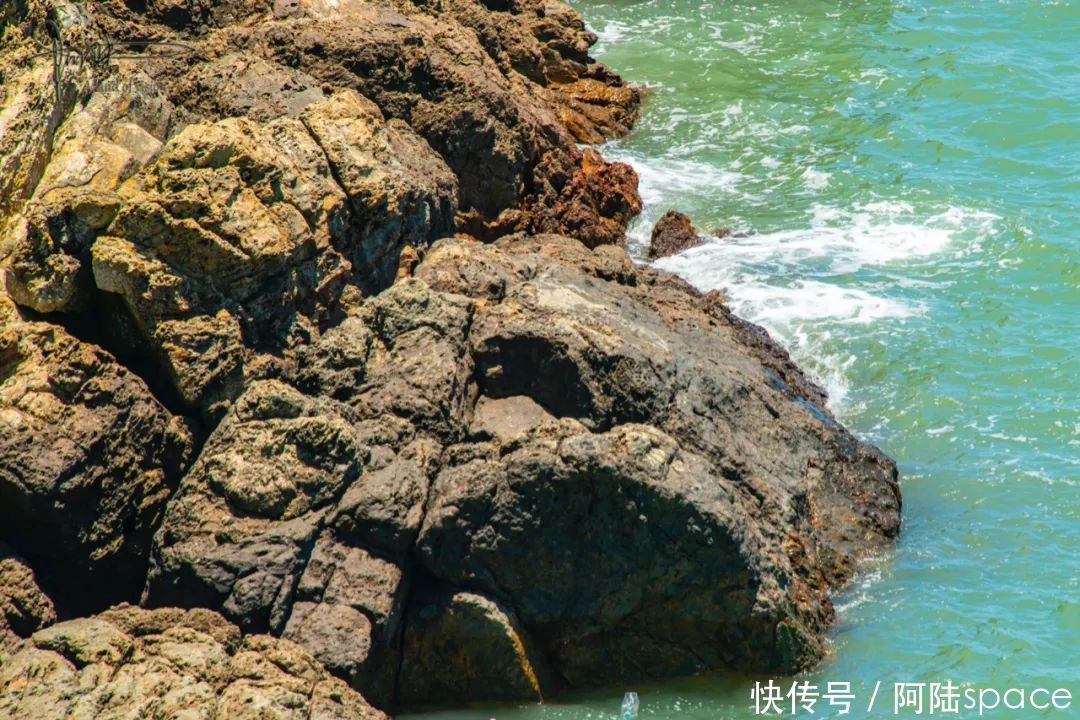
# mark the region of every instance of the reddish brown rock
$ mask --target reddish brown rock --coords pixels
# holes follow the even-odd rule
[[[674,210],[668,210],[657,222],[651,232],[648,258],[655,259],[677,254],[700,244],[701,238],[687,216]]]
[[[625,226],[641,209],[637,174],[630,165],[618,162],[607,162],[596,150],[571,148],[567,150],[555,150],[545,155],[534,172],[534,184],[520,207],[503,212],[494,222],[484,222],[473,215],[465,225],[473,236],[488,240],[515,233],[558,234],[575,238],[590,248],[606,245],[622,245],[625,240]]]
[[[98,7],[99,25],[120,36],[146,34],[148,25],[156,35],[178,39],[198,50],[196,54],[141,63],[177,107],[176,125],[240,114],[264,121],[284,114],[295,116],[329,90],[353,88],[375,102],[386,117],[405,121],[439,153],[459,180],[462,229],[488,240],[510,231],[533,229],[582,235],[586,243],[612,242],[638,203],[634,187],[619,190],[629,199],[615,204],[586,196],[596,191],[562,190],[572,176],[594,176],[601,161],[580,154],[575,142],[597,142],[627,132],[636,118],[640,93],[587,54],[596,39],[573,9],[558,1],[522,0],[511,3],[482,3],[475,0],[348,0],[332,3],[304,0],[274,3],[271,12],[260,15],[249,1],[214,3],[206,15],[206,32],[193,32],[198,23],[171,5],[156,3],[141,15],[113,0]],[[626,176],[629,169],[616,165],[606,174]]]
[[[561,106],[559,111],[560,119],[578,142],[596,143],[628,133],[636,120],[639,101],[639,91],[601,69],[598,78],[584,77],[565,83],[551,83],[551,89]]]
[[[641,210],[641,202],[637,191],[638,179],[636,172],[628,164],[607,162],[595,149],[587,148],[579,152],[565,155],[555,152],[546,156],[537,169],[536,191],[525,211],[527,219],[523,230],[533,233],[551,233],[574,237],[590,248],[606,244],[620,245],[624,241],[626,223]]]

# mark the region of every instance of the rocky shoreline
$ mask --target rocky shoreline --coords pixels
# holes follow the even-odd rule
[[[827,654],[832,593],[849,580],[861,557],[888,545],[899,531],[901,502],[894,462],[841,427],[826,408],[826,398],[764,330],[733,316],[716,293],[702,294],[674,276],[633,263],[624,249],[626,224],[640,209],[635,171],[585,146],[628,131],[638,113],[639,93],[587,54],[595,39],[572,8],[556,0],[184,0],[79,2],[15,0],[0,14],[0,272],[0,716],[370,718],[404,709],[475,700],[544,699],[563,689],[721,669],[791,673]]]

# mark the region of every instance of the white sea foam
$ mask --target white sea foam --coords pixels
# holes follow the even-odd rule
[[[737,313],[761,324],[785,344],[829,392],[834,409],[842,407],[848,394],[847,375],[856,358],[844,350],[842,339],[852,333],[877,332],[925,312],[928,302],[918,297],[932,292],[932,287],[908,289],[899,297],[893,284],[879,278],[890,264],[918,262],[954,249],[962,253],[964,243],[978,237],[997,217],[954,207],[921,218],[910,204],[899,202],[875,202],[842,209],[821,205],[813,206],[806,228],[719,239],[656,263],[661,267],[679,274],[701,289],[724,289]],[[850,275],[868,266],[878,270],[877,281],[852,281]]]
[[[885,199],[839,207],[823,203],[810,206],[803,227],[720,239],[657,262],[657,266],[678,273],[700,289],[724,289],[737,313],[766,327],[829,392],[834,410],[840,410],[847,395],[847,374],[855,359],[844,348],[852,334],[895,332],[908,319],[925,313],[938,281],[911,279],[889,269],[894,265],[918,263],[947,254],[955,256],[971,252],[1001,218],[963,207],[944,207],[932,212],[901,200]],[[603,148],[606,156],[633,164],[639,176],[644,211],[628,230],[630,250],[643,258],[654,222],[669,208],[709,207],[721,196],[747,206],[761,204],[755,177],[764,169],[775,182],[786,182],[782,162],[748,148],[748,155],[723,166],[696,159],[696,148],[673,148],[664,156],[626,151],[620,143]],[[775,138],[802,133],[804,126],[746,122],[743,105],[736,101],[714,115],[705,134],[741,130]],[[808,192],[819,193],[831,183],[831,174],[808,164],[798,178]],[[762,167],[742,170],[756,158]],[[681,122],[679,112],[669,119],[673,126]]]
[[[730,23],[708,23],[712,45],[735,51],[744,56],[748,57],[761,51],[761,43],[763,39],[761,35],[751,34],[740,40],[729,40],[728,35],[731,28]],[[745,31],[746,27],[741,25],[740,30]]]
[[[802,178],[807,188],[817,191],[826,188],[830,177],[830,173],[819,171],[808,166],[803,173]]]
[[[843,616],[872,598],[874,586],[880,583],[882,579],[882,572],[880,566],[870,566],[867,570],[857,577],[856,582],[843,593],[843,595],[835,599],[835,609],[838,615]]]
[[[597,42],[590,51],[595,55],[601,55],[606,48],[606,46],[616,44],[630,30],[630,26],[624,23],[617,21],[609,21],[600,30],[595,30],[597,37]]]
[[[680,198],[684,203],[704,200],[715,196],[716,192],[738,193],[737,186],[744,176],[739,172],[702,162],[673,157],[651,157],[647,158],[619,153],[604,153],[611,159],[631,163],[639,175],[639,191],[644,207],[642,214],[631,224],[627,231],[631,251],[643,256],[647,248],[652,225],[670,207],[673,198]]]

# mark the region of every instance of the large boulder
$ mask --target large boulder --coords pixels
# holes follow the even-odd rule
[[[179,717],[212,720],[382,720],[386,718],[340,680],[332,677],[310,655],[289,641],[258,635],[244,637],[217,614],[204,610],[165,609],[150,611],[120,605],[97,616],[66,621],[34,633],[31,641],[18,651],[0,657],[0,715],[11,720],[48,720],[74,717],[113,718]]]
[[[764,332],[733,317],[713,295],[703,296],[670,275],[635,267],[623,250],[605,245],[592,250],[569,238],[515,236],[491,246],[465,240],[440,240],[413,272],[322,336],[300,359],[294,387],[278,382],[253,384],[208,442],[198,466],[185,478],[157,537],[147,602],[216,607],[247,630],[269,630],[294,639],[380,706],[499,697],[539,697],[562,681],[579,686],[724,668],[788,673],[806,667],[826,653],[825,635],[834,615],[829,594],[849,579],[861,554],[887,543],[898,532],[900,501],[893,462],[846,432],[824,408],[824,396]]]
[[[534,649],[526,647],[516,620],[510,612],[491,599],[474,593],[449,590],[441,596],[432,593],[423,604],[410,608],[403,641],[401,675],[398,682],[407,693],[403,700],[414,706],[435,706],[445,703],[447,697],[478,697],[505,701],[527,699],[544,700],[545,688],[553,687],[551,679],[540,676],[531,663],[530,656],[536,657]]]
[[[490,454],[452,452],[433,484],[417,546],[424,569],[448,583],[493,594],[505,602],[542,645],[560,674],[575,685],[720,667],[793,672],[823,655],[823,635],[834,616],[828,592],[850,578],[857,554],[896,535],[900,503],[895,467],[884,454],[855,440],[821,407],[822,395],[762,335],[747,341],[747,328],[675,278],[648,270],[629,271],[612,250],[586,251],[577,243],[551,238],[510,238],[499,250],[448,243],[436,247],[415,273],[436,289],[485,299],[469,331],[478,395],[497,399],[525,395],[553,416],[516,439],[502,440]]]

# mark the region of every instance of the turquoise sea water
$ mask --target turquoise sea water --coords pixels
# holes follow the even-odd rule
[[[645,212],[631,231],[639,252],[655,219],[670,207],[682,210],[703,230],[729,226],[745,236],[715,241],[659,264],[703,288],[725,288],[736,311],[768,327],[831,392],[833,411],[861,436],[885,448],[901,465],[906,506],[903,536],[894,553],[872,562],[854,586],[839,598],[834,657],[803,680],[851,682],[858,699],[849,717],[893,717],[893,682],[954,682],[965,687],[1068,688],[1080,698],[1080,1],[1017,0],[844,0],[818,1],[578,0],[574,3],[601,39],[594,53],[629,79],[651,87],[640,123],[630,136],[603,147],[606,156],[632,163],[640,173]],[[710,676],[566,697],[543,706],[462,710],[437,717],[542,720],[615,718],[623,689],[639,691],[642,718],[754,718],[749,678]],[[1080,718],[1080,701],[1067,711],[992,711],[987,718]],[[877,681],[883,682],[873,713],[865,709]],[[836,717],[836,709],[819,703],[813,717]]]

